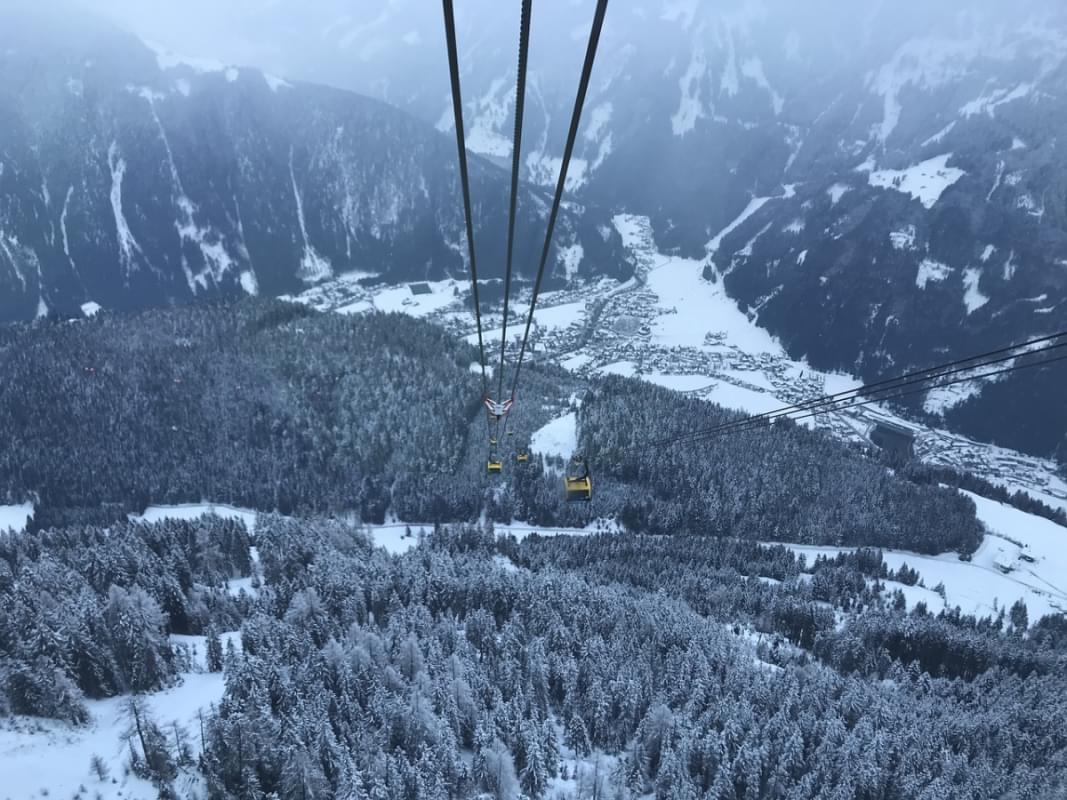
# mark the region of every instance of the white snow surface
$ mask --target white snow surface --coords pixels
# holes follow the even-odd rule
[[[979,269],[966,269],[963,274],[963,281],[965,289],[963,301],[966,307],[968,315],[979,309],[988,303],[990,298],[982,293],[979,287],[979,283],[981,272]]]
[[[584,250],[581,244],[576,243],[560,249],[559,253],[559,257],[564,266],[566,277],[568,281],[573,280],[577,274],[584,255]]]
[[[654,372],[641,377],[646,381],[681,392],[698,394],[702,398],[724,407],[742,411],[751,414],[760,414],[780,409],[788,404],[781,401],[768,391],[757,391],[723,381],[714,381],[703,375],[674,375]],[[759,373],[736,373],[748,377]],[[761,382],[766,383],[765,378],[760,374]],[[802,424],[811,424],[806,420],[801,420]]]
[[[289,157],[289,164],[292,187],[295,201],[297,217],[303,241],[304,251],[300,266],[299,275],[302,280],[308,283],[315,283],[331,277],[333,273],[333,268],[329,261],[316,251],[309,238],[303,208],[303,201],[296,181],[293,159],[293,151],[291,147]]]
[[[418,546],[420,534],[427,535],[435,529],[433,523],[424,523],[391,521],[380,525],[368,525],[363,528],[370,536],[374,544],[395,555],[400,555]],[[593,521],[583,528],[549,527],[531,525],[520,521],[504,524],[495,522],[493,526],[497,536],[510,535],[520,541],[533,534],[549,537],[554,536],[585,536],[601,532],[619,532],[619,525],[613,520],[599,519]]]
[[[1022,83],[1011,89],[1002,88],[994,90],[963,105],[959,110],[960,114],[967,118],[981,114],[985,114],[992,119],[998,107],[1026,97],[1031,93],[1034,87],[1030,84]]]
[[[585,311],[585,302],[580,302],[543,307],[535,310],[534,319],[538,326],[555,329],[568,327],[579,322]]]
[[[434,524],[428,524],[388,521],[384,524],[364,526],[364,530],[370,537],[375,546],[383,548],[391,554],[397,555],[402,554],[416,547],[420,536],[428,534],[434,530]]]
[[[999,608],[1007,608],[1020,598],[1026,603],[1031,624],[1041,617],[1067,611],[1067,529],[1048,520],[968,492],[962,492],[976,503],[978,519],[986,526],[988,532],[970,562],[960,561],[956,553],[948,553],[932,556],[902,551],[884,550],[883,557],[890,569],[895,570],[905,564],[916,570],[927,590],[944,583],[948,607],[961,607],[962,613],[996,617]],[[855,549],[790,544],[785,546],[797,554],[804,554],[810,565],[818,555],[833,556],[840,552],[850,552]],[[1034,563],[1019,560],[1019,554],[1025,552],[1035,559]],[[1011,565],[1011,572],[1004,574],[996,563]]]
[[[952,154],[946,153],[901,170],[874,170],[869,173],[868,179],[871,186],[894,190],[907,194],[920,201],[926,209],[931,209],[947,189],[961,179],[966,173],[961,169],[946,166]]]
[[[742,75],[754,81],[758,86],[766,91],[770,96],[772,107],[776,116],[780,115],[784,106],[784,98],[773,89],[766,76],[760,59],[754,57],[748,59],[742,63],[741,68]]]
[[[473,152],[502,158],[511,156],[512,143],[510,138],[500,133],[505,127],[511,104],[511,91],[504,78],[496,78],[483,96],[474,97],[474,118],[470,125],[467,137],[467,145]]]
[[[230,596],[237,597],[243,592],[252,597],[258,596],[258,590],[253,585],[254,578],[250,576],[232,579],[227,582],[227,591]]]
[[[148,782],[126,773],[129,754],[125,736],[131,725],[125,696],[101,700],[87,700],[86,705],[91,718],[88,726],[76,728],[62,722],[22,717],[8,717],[0,720],[0,796],[11,799],[87,797],[110,800],[156,800],[159,791]],[[194,672],[184,673],[178,686],[143,696],[154,718],[172,736],[174,723],[183,728],[195,758],[200,749],[198,714],[221,700],[224,690],[224,674],[205,672],[206,636],[171,636],[172,644],[195,650]],[[200,796],[199,778],[184,772],[174,782],[180,796]],[[101,782],[90,771],[90,761],[94,755],[100,757],[109,768],[110,778]],[[240,648],[239,634],[234,631],[221,634],[224,647],[230,639]]]
[[[916,277],[916,286],[921,289],[925,289],[930,281],[939,282],[943,281],[948,278],[952,272],[952,268],[945,264],[929,258],[921,260],[919,265]]]
[[[677,375],[654,372],[642,377],[649,382],[671,389],[682,392],[692,392],[709,388],[714,384],[706,376],[690,374],[686,375]]]
[[[921,146],[925,147],[934,144],[938,144],[956,127],[956,121],[953,120],[935,134],[923,142]]]
[[[704,396],[712,402],[724,407],[743,411],[750,414],[762,414],[777,410],[789,404],[785,403],[768,393],[756,391],[724,382],[714,384]],[[811,420],[801,420],[799,424],[811,425]]]
[[[255,296],[259,293],[258,281],[253,271],[249,270],[241,271],[239,278],[241,287],[248,295]]]
[[[273,92],[277,92],[283,88],[292,88],[292,84],[285,80],[271,74],[263,73],[263,77],[268,86]]]
[[[431,293],[415,295],[407,284],[394,287],[386,287],[376,290],[371,297],[375,309],[385,312],[400,312],[411,316],[420,317],[445,308],[457,300],[454,294],[457,282],[450,280],[427,283]]]
[[[923,406],[927,413],[943,416],[948,411],[981,392],[983,384],[981,381],[966,381],[932,389],[925,396]]]
[[[850,187],[846,184],[840,183],[836,183],[827,189],[827,193],[830,195],[832,205],[836,205],[847,192],[850,191]]]
[[[162,72],[182,67],[186,67],[197,73],[202,74],[206,73],[223,72],[229,68],[227,64],[211,59],[190,57],[177,54],[158,43],[145,40],[144,44],[155,54],[158,67]]]
[[[539,151],[527,153],[525,161],[531,182],[544,186],[553,186],[558,183],[559,175],[562,168],[562,158],[549,155]],[[582,188],[587,181],[588,161],[577,157],[572,157],[568,169],[567,178],[565,182],[565,190],[569,193],[574,192]],[[507,140],[508,152],[510,152],[510,140]]]
[[[578,324],[585,314],[586,306],[584,301],[545,306],[539,306],[534,313],[534,324],[539,332],[556,331]],[[501,327],[483,329],[483,340],[499,340],[502,332]],[[521,335],[521,328],[515,323],[518,319],[520,326],[524,318],[511,316],[508,330],[517,336]],[[468,343],[477,344],[477,332],[466,337]],[[483,322],[485,316],[483,311]]]
[[[702,277],[704,261],[667,256],[660,265],[648,272],[647,287],[659,297],[658,306],[661,312],[652,325],[652,339],[663,346],[703,347],[706,334],[714,332],[723,334],[723,345],[732,345],[754,354],[763,353],[784,354],[780,344],[765,330],[754,324],[726,294],[721,280],[713,283]]]
[[[729,234],[743,223],[767,203],[772,197],[754,197],[750,201],[740,215],[723,229],[706,244],[706,249],[709,255],[714,254],[718,249],[724,237]]]
[[[586,140],[595,142],[599,140],[602,132],[605,130],[613,114],[613,104],[609,101],[600,104],[589,113],[588,119],[583,136]]]
[[[675,136],[683,137],[694,129],[697,121],[708,116],[701,97],[702,88],[706,77],[707,65],[703,48],[694,48],[688,68],[679,80],[680,98],[679,107],[671,119],[672,131]]]
[[[577,448],[577,416],[575,412],[570,412],[551,421],[534,433],[531,438],[531,449],[534,453],[569,458]]]
[[[579,354],[561,361],[561,366],[568,370],[572,371],[577,370],[586,365],[592,360],[590,356],[586,354]]]
[[[890,238],[891,244],[895,250],[909,251],[915,249],[916,230],[914,225],[908,225],[903,230],[890,232]]]
[[[636,371],[636,365],[631,361],[618,361],[603,366],[599,368],[598,372],[605,375],[618,375],[626,377],[633,377]]]
[[[35,506],[31,502],[13,505],[0,505],[0,532],[10,530],[16,533],[25,532],[27,520],[33,518],[35,513]]]
[[[141,247],[134,237],[124,214],[122,188],[124,178],[127,166],[120,154],[117,142],[112,141],[108,151],[108,162],[111,175],[111,182],[110,199],[114,218],[119,249],[120,261],[127,276],[135,269],[134,256],[142,252]]]
[[[130,514],[129,519],[133,521],[152,523],[167,519],[176,520],[195,520],[207,515],[214,515],[225,518],[237,519],[243,521],[249,532],[254,534],[256,521],[256,511],[250,509],[237,507],[226,504],[203,503],[196,504],[162,505],[149,506],[143,514]]]

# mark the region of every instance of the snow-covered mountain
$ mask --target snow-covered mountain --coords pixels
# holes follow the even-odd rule
[[[706,275],[724,280],[728,293],[784,343],[791,356],[872,379],[979,352],[1067,327],[1067,176],[1060,133],[1067,118],[1067,11],[1046,0],[957,4],[767,0],[702,3],[695,0],[650,0],[611,5],[570,185],[584,202],[650,217],[661,250],[706,260]],[[249,3],[228,12],[256,22],[263,62],[372,93],[450,131],[440,12],[427,13],[419,0],[378,0],[354,13],[338,0],[319,0],[278,39],[282,5]],[[980,436],[1044,455],[1066,450],[1065,370],[1055,369],[917,401],[913,410]],[[589,3],[538,4],[534,9],[525,165],[528,180],[549,185],[555,176],[592,9]],[[509,154],[518,9],[485,0],[460,4],[460,44],[472,146],[491,159]]]
[[[1067,327],[1067,250],[1060,129],[1067,114],[1067,13],[1051,0],[966,4],[791,2],[787,0],[646,0],[610,6],[570,182],[573,215],[563,221],[558,275],[585,277],[624,270],[609,215],[620,211],[649,217],[660,251],[700,260],[741,306],[783,342],[790,356],[873,380]],[[343,0],[315,0],[295,15],[286,3],[190,1],[144,11],[147,19],[196,30],[182,39],[197,51],[257,64],[292,79],[289,84],[259,74],[153,52],[110,32],[68,34],[64,54],[34,57],[5,25],[3,107],[16,124],[4,127],[0,204],[1,317],[30,316],[71,296],[115,306],[187,298],[213,285],[287,294],[328,273],[359,269],[399,280],[457,275],[464,270],[440,8],[414,0],[369,0],[356,11]],[[486,274],[499,274],[506,177],[490,167],[509,156],[518,8],[488,0],[470,0],[457,9],[469,140],[485,160],[474,165]],[[1067,379],[1055,368],[915,401],[914,413],[1030,453],[1067,456],[1067,417],[1059,407]],[[559,2],[534,7],[524,164],[526,180],[547,190],[556,174],[592,11],[590,3]],[[539,229],[544,196],[524,195],[520,271]],[[374,96],[420,119],[422,124],[371,101],[295,81],[299,77]],[[84,280],[82,263],[105,263]],[[40,294],[36,283],[62,288]]]
[[[290,82],[256,70],[179,57],[86,16],[73,14],[64,20],[8,7],[0,16],[0,320],[24,319],[54,311],[70,314],[83,307],[131,308],[217,294],[279,294],[298,290],[339,273],[358,271],[393,281],[467,275],[454,138],[382,102],[340,90]],[[488,277],[501,273],[508,174],[482,159],[471,164],[481,256]],[[570,275],[613,268],[611,230],[588,207],[582,217],[566,212],[561,231]],[[519,242],[529,250],[543,232],[546,201],[539,189],[525,190]],[[518,270],[532,271],[534,260],[519,258]]]

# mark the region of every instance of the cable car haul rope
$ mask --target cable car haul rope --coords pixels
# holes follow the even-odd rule
[[[442,0],[446,35],[472,289],[482,381],[483,401],[488,414],[489,434],[488,473],[501,474],[504,462],[497,456],[497,446],[505,434],[517,394],[529,336],[552,245],[556,225],[609,0],[597,0],[575,102],[519,350],[514,367],[509,396],[504,399],[504,377],[514,255],[514,240],[521,160],[522,132],[532,7],[532,0],[523,0],[521,8],[510,193],[509,200],[502,329],[496,387],[496,400],[490,397],[482,322],[472,215],[453,0]],[[1067,360],[1067,331],[962,359],[791,405],[664,439],[644,443],[630,450],[664,447],[763,428],[780,419],[798,421],[942,388],[968,381],[979,380]],[[566,499],[590,501],[593,492],[588,463],[581,455],[575,455],[564,477]],[[524,448],[515,459],[524,464],[530,457]],[[992,372],[982,370],[1008,363]]]
[[[454,12],[452,0],[442,0],[445,24],[464,209],[482,379],[483,401],[488,411],[491,443],[487,469],[492,475],[502,472],[502,462],[496,455],[496,443],[500,426],[506,434],[509,415],[517,395],[521,369],[528,343],[533,318],[552,244],[554,230],[560,207],[606,12],[608,0],[598,0],[595,12],[573,112],[528,313],[508,399],[503,401],[504,376],[519,176],[521,163],[521,145],[532,0],[523,0],[521,11],[511,182],[508,221],[503,317],[496,399],[489,397],[472,219]],[[520,454],[519,462],[529,460],[525,451]],[[588,470],[585,466],[585,481],[589,483]]]

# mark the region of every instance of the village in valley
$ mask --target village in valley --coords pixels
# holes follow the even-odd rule
[[[611,373],[635,377],[751,414],[765,414],[801,401],[856,389],[863,382],[847,374],[822,372],[789,357],[777,340],[759,326],[755,311],[743,312],[726,293],[711,262],[658,253],[648,218],[620,213],[614,220],[635,271],[625,283],[607,279],[541,294],[532,322],[527,359],[556,363],[587,379]],[[870,404],[822,414],[800,422],[828,430],[843,441],[876,446],[930,465],[970,471],[1013,492],[1022,490],[1055,507],[1067,508],[1067,485],[1049,461],[971,439],[901,415],[883,404]],[[452,280],[383,286],[369,273],[350,273],[291,298],[319,309],[343,313],[400,312],[429,319],[472,343],[477,343],[468,283]],[[521,284],[508,321],[509,358],[517,355],[526,321],[530,287]],[[501,304],[482,309],[484,339],[496,343],[501,338]]]

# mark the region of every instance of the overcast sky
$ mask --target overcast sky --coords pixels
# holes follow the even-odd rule
[[[437,74],[445,69],[441,6],[438,0],[31,0],[39,5],[74,1],[108,17],[127,30],[181,54],[260,68],[285,77],[321,82],[354,89],[406,105],[411,98],[394,95],[409,92],[420,76],[438,90]],[[781,53],[786,33],[795,32],[805,44],[808,57],[822,62],[825,71],[841,67],[841,55],[870,59],[872,68],[889,57],[882,46],[914,36],[935,36],[954,27],[953,35],[966,35],[965,27],[979,25],[985,31],[1033,23],[1037,8],[1062,16],[1067,4],[1061,0],[653,0],[611,0],[605,30],[604,59],[632,41],[646,58],[650,47],[670,52],[686,42],[650,41],[662,18],[689,19],[726,20],[732,27],[758,17],[756,52],[768,49]],[[486,65],[494,77],[513,64],[519,0],[456,0],[462,63]],[[533,12],[532,69],[539,59],[579,63],[595,0],[537,0]],[[670,28],[670,35],[688,38],[698,24],[682,24]],[[715,48],[726,44],[711,34],[707,40]],[[605,59],[600,69],[611,68]]]
[[[301,4],[290,0],[78,0],[82,5],[110,18],[122,27],[146,39],[158,42],[173,50],[192,56],[216,58],[226,61],[254,66],[276,67],[281,54],[273,52],[267,38],[257,40],[254,34],[258,27],[257,20],[266,22],[273,7],[291,5],[295,11],[319,4],[316,0]],[[354,0],[355,5],[363,4],[366,0]]]

